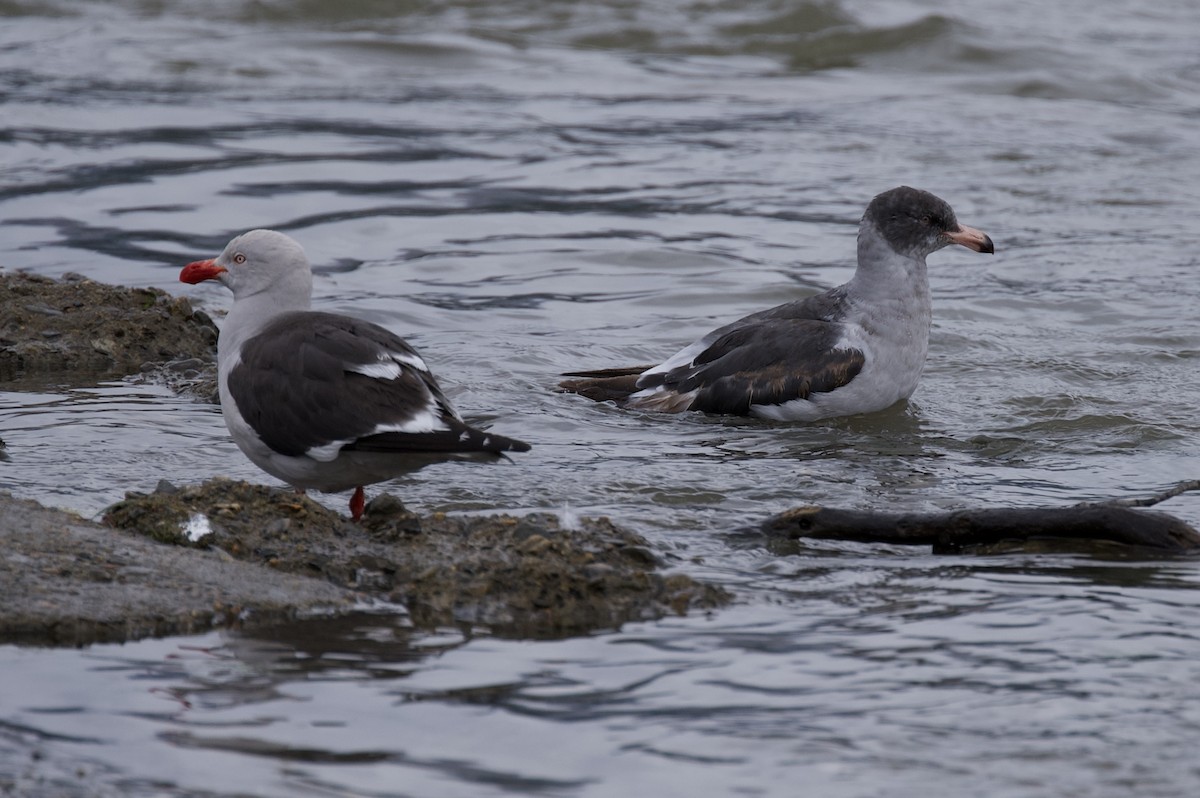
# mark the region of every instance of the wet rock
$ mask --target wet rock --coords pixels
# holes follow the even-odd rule
[[[187,299],[174,297],[160,290],[110,286],[82,278],[59,281],[33,274],[0,272],[0,380],[11,381],[26,377],[41,379],[61,374],[75,379],[83,372],[98,378],[136,374],[148,363],[152,371],[161,365],[179,361],[189,364],[181,371],[168,370],[163,379],[206,396],[212,379],[217,328],[205,313],[193,310]]]
[[[699,583],[684,575],[664,575],[655,570],[661,562],[644,539],[603,519],[583,519],[567,531],[554,514],[471,516],[417,515],[387,493],[368,504],[362,524],[355,524],[303,495],[235,481],[214,480],[168,493],[132,494],[106,511],[105,523],[180,546],[196,546],[181,529],[197,513],[207,518],[213,531],[202,543],[219,547],[233,556],[285,572],[324,579],[338,586],[375,595],[406,605],[416,625],[480,624],[503,636],[554,637],[616,627],[625,622],[723,605],[730,596],[719,587]]]
[[[351,611],[361,597],[324,581],[277,572],[233,560],[216,551],[201,551],[161,545],[141,536],[119,533],[84,519],[0,492],[0,627],[0,641],[28,644],[83,645],[98,642],[119,642],[143,637],[204,632],[216,626],[268,625],[304,616]]]

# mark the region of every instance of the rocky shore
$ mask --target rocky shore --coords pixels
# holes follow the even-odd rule
[[[208,314],[192,308],[190,302],[157,289],[134,289],[102,284],[74,274],[60,280],[19,272],[0,272],[0,384],[7,390],[20,390],[25,382],[114,377],[143,373],[163,372],[177,376],[181,383],[191,380],[211,382],[218,329]]]
[[[414,513],[388,494],[375,498],[360,525],[290,491],[215,479],[198,486],[161,485],[153,494],[131,494],[106,512],[103,525],[0,492],[0,596],[0,642],[70,645],[199,632],[223,625],[269,624],[316,613],[343,613],[366,603],[402,605],[417,626],[480,625],[497,634],[525,637],[563,636],[616,627],[625,622],[720,606],[731,598],[723,589],[661,570],[663,562],[646,540],[603,519],[562,520],[553,513],[454,516]],[[18,273],[0,273],[0,389],[141,374],[211,401],[216,326],[186,300],[152,289],[126,289],[71,276],[61,281]]]

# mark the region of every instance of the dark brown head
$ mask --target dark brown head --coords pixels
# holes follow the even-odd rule
[[[879,194],[870,202],[862,220],[874,224],[894,251],[905,256],[921,258],[950,244],[958,244],[978,252],[994,253],[994,245],[990,238],[979,230],[960,224],[948,203],[931,193],[904,185]]]

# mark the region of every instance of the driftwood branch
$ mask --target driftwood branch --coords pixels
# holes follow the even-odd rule
[[[1101,502],[1083,503],[1076,505],[1081,507],[1090,506],[1146,507],[1157,504],[1186,492],[1200,490],[1200,479],[1181,482],[1165,490],[1147,497],[1109,500]]]
[[[1162,512],[1130,509],[1149,506],[1188,491],[1200,489],[1200,480],[1192,480],[1145,498],[1042,508],[988,508],[937,513],[895,513],[849,510],[812,506],[794,508],[767,519],[760,529],[770,537],[796,540],[806,538],[932,546],[935,553],[955,553],[967,548],[1011,541],[1054,539],[1087,542],[1108,542],[1173,553],[1200,551],[1200,532],[1178,518]]]

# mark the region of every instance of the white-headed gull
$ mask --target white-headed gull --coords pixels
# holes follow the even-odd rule
[[[661,412],[699,411],[753,416],[784,421],[803,421],[879,411],[909,397],[915,390],[926,359],[931,321],[931,302],[925,256],[948,245],[958,244],[977,252],[994,253],[993,241],[983,232],[960,224],[948,203],[925,191],[902,186],[877,195],[869,204],[859,224],[856,271],[850,282],[824,292],[750,315],[711,332],[658,365],[568,373],[559,388],[600,401],[615,400],[626,407]]]
[[[218,258],[192,262],[183,268],[179,280],[192,284],[215,279],[233,292],[234,301],[220,332],[218,344],[218,384],[223,417],[235,443],[259,468],[300,490],[335,492],[355,488],[350,504],[352,518],[359,521],[365,504],[363,485],[379,482],[437,461],[467,457],[495,457],[505,452],[530,450],[529,444],[468,426],[448,401],[422,357],[402,339],[380,326],[342,315],[310,310],[312,279],[309,261],[299,243],[277,231],[255,229],[233,239]]]

